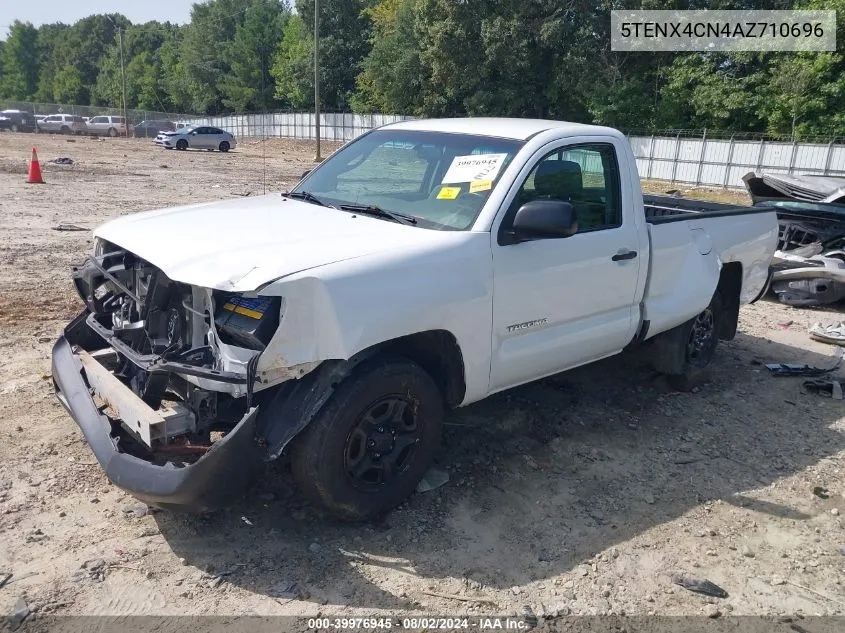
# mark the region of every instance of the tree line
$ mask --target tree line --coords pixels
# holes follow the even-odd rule
[[[625,53],[610,51],[610,10],[616,8],[837,9],[839,40],[845,32],[845,0],[690,1],[542,0],[320,0],[320,103],[324,109],[408,114],[419,116],[483,115],[543,117],[604,124],[627,129],[699,129],[791,135],[796,138],[845,132],[845,59],[840,51],[820,53]],[[6,41],[0,41],[0,99],[120,107],[122,96],[118,29],[122,37],[127,107],[160,111],[211,114],[313,107],[314,0],[214,0],[194,5],[188,25],[153,21],[134,25],[121,14],[91,15],[71,25],[12,23]]]

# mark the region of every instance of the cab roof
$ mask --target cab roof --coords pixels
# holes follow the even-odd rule
[[[419,119],[403,121],[386,125],[381,129],[426,131],[465,134],[479,134],[524,141],[539,133],[552,129],[559,130],[563,134],[599,134],[618,133],[607,127],[552,120],[513,118],[481,117],[468,117],[466,118]]]

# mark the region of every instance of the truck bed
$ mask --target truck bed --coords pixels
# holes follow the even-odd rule
[[[662,224],[691,219],[699,219],[703,216],[712,217],[737,216],[771,212],[775,210],[765,206],[742,206],[669,196],[645,194],[643,196],[646,220],[651,224]]]

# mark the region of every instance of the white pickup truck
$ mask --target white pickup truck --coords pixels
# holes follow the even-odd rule
[[[159,506],[204,512],[225,504],[267,462],[288,454],[295,480],[306,494],[341,517],[358,520],[384,513],[413,492],[438,449],[445,408],[467,405],[490,394],[631,349],[647,350],[677,388],[687,388],[702,377],[719,339],[734,337],[740,305],[757,299],[764,291],[779,229],[774,211],[642,196],[635,159],[623,134],[613,129],[554,121],[480,118],[406,121],[376,129],[345,145],[311,172],[290,193],[185,206],[121,217],[95,230],[95,250],[72,274],[86,308],[70,323],[52,351],[56,394],[79,425],[110,480],[140,499]]]

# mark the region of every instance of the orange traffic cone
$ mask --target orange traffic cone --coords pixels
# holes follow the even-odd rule
[[[33,147],[29,169],[28,177],[26,182],[30,184],[46,184],[42,177],[41,167],[37,157],[36,148]]]

